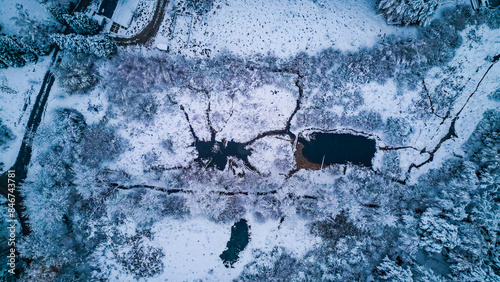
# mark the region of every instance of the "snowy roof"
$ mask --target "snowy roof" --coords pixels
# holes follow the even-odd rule
[[[118,0],[118,2],[115,9],[112,17],[112,21],[117,23],[121,25],[121,26],[128,27],[130,23],[132,20],[133,15],[137,7],[139,0]]]

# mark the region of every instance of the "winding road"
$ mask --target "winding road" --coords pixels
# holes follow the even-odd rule
[[[131,37],[112,37],[118,45],[126,46],[127,45],[131,45],[146,44],[150,39],[154,38],[158,31],[165,15],[165,9],[169,1],[167,0],[158,0],[152,19],[146,26],[142,31]]]

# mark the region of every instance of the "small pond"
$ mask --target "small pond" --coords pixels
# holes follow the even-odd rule
[[[214,167],[220,170],[224,170],[227,164],[228,157],[232,156],[237,158],[243,161],[248,168],[253,169],[248,160],[248,157],[251,153],[251,151],[246,149],[244,144],[231,141],[220,142],[213,139],[210,141],[203,141],[199,140],[195,141],[195,147],[198,153],[198,158],[195,160],[205,167]]]
[[[244,219],[242,219],[237,222],[231,227],[231,234],[230,239],[227,244],[226,248],[223,252],[219,257],[223,260],[224,265],[228,268],[233,266],[234,262],[235,264],[239,258],[239,253],[244,250],[247,245],[249,241],[249,227],[247,221]]]
[[[300,137],[299,138],[298,142],[303,145],[302,154],[308,161],[314,164],[319,164],[325,166],[333,164],[345,164],[350,163],[367,167],[372,167],[372,160],[376,151],[376,141],[364,136],[341,133],[325,133],[317,132],[312,134],[310,140]]]

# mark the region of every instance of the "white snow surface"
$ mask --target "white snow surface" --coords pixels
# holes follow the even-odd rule
[[[252,215],[247,214],[245,218],[248,222],[250,233],[250,242],[239,255],[239,260],[234,264],[234,268],[226,268],[219,256],[225,249],[231,233],[231,224],[215,223],[204,218],[195,217],[190,219],[178,220],[167,218],[155,224],[151,230],[154,234],[154,240],[150,241],[147,245],[162,249],[166,256],[162,260],[165,266],[163,272],[146,281],[191,281],[199,279],[203,281],[231,281],[239,275],[245,265],[253,260],[253,252],[257,250],[268,252],[275,247],[286,247],[289,251],[291,246],[295,246],[291,250],[292,254],[298,257],[302,257],[317,244],[321,243],[321,239],[310,234],[306,221],[292,215],[280,224],[278,220],[268,220],[264,222],[257,222]],[[115,268],[111,272],[111,281],[135,281],[120,265],[114,264]],[[127,232],[135,229],[135,223],[130,222],[121,229]],[[110,264],[112,259],[108,258],[105,264]]]
[[[244,56],[251,56],[255,54],[266,54],[270,53],[280,57],[289,57],[302,51],[312,54],[327,48],[331,47],[345,51],[373,45],[380,36],[393,33],[402,34],[410,34],[414,31],[409,28],[400,28],[387,25],[385,19],[376,13],[374,0],[346,0],[319,1],[301,0],[296,1],[280,0],[233,0],[229,1],[218,0],[213,3],[212,11],[202,16],[195,16],[190,32],[184,30],[188,28],[184,21],[173,22],[172,17],[166,17],[159,35],[156,39],[156,43],[169,43],[176,47],[172,51],[177,54],[192,56],[199,55],[205,49],[211,50],[211,54],[215,55],[225,50]],[[179,45],[179,39],[172,36],[171,32],[177,33],[177,23],[181,25],[185,38],[190,33],[188,47]]]
[[[292,92],[292,89],[281,89],[272,85],[266,85],[251,91],[246,95],[235,95],[233,103],[226,105],[232,107],[230,116],[223,129],[216,136],[218,140],[233,140],[239,142],[245,142],[257,136],[258,134],[266,131],[284,129],[287,121],[291,115],[295,107],[298,96],[298,91]]]
[[[292,140],[287,136],[268,136],[257,141],[250,146],[252,153],[249,157],[249,162],[255,167],[264,175],[268,175],[274,178],[278,178],[283,177],[295,168],[294,150]]]
[[[51,15],[42,4],[37,1],[29,0],[0,0],[0,25],[2,29],[1,32],[5,34],[11,35],[18,34],[21,28],[15,24],[15,19],[18,15],[18,8],[20,8],[27,13],[29,17],[39,22],[48,21],[48,23],[54,23],[56,22]]]

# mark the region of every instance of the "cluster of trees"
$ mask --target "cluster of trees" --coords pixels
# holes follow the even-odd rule
[[[109,57],[114,54],[117,50],[116,44],[108,37],[104,35],[87,36],[76,34],[70,34],[66,35],[62,34],[54,34],[50,36],[50,37],[53,42],[60,48],[63,50],[75,53],[81,53],[95,56],[104,58]]]
[[[89,56],[83,54],[69,55],[63,58],[62,62],[55,66],[54,72],[58,78],[59,83],[69,94],[80,93],[85,93],[95,87],[99,81],[99,73],[95,65],[96,57],[91,55]]]
[[[378,4],[378,8],[386,17],[389,23],[390,22],[403,25],[419,24],[424,25],[428,23],[441,3],[441,1],[437,0],[380,0]]]
[[[91,167],[97,167],[104,161],[108,161],[113,159],[118,155],[123,152],[127,145],[126,141],[121,138],[115,133],[115,129],[109,127],[104,124],[96,124],[88,127],[83,138],[81,145],[81,157],[83,163]]]
[[[2,35],[0,38],[0,68],[15,67],[20,67],[24,66],[28,62],[36,62],[38,58],[37,54],[38,55],[45,55],[47,54],[46,50],[39,48],[36,42],[30,41],[29,39],[16,36],[12,36]]]
[[[165,255],[162,250],[148,245],[148,241],[152,240],[153,236],[149,230],[145,230],[143,231],[139,231],[136,235],[129,238],[125,238],[122,243],[131,246],[128,248],[122,248],[119,250],[114,250],[114,254],[126,270],[133,275],[135,279],[138,279],[152,277],[163,271],[164,265],[161,260]],[[128,252],[123,252],[123,249],[128,249]]]
[[[500,88],[495,91],[489,94],[488,97],[492,100],[498,102],[500,101]]]
[[[75,33],[83,35],[94,35],[98,33],[100,29],[99,23],[94,19],[83,13],[79,12],[71,12],[75,5],[53,4],[46,5],[47,9],[51,14],[61,25],[65,26],[69,26]]]
[[[86,35],[93,35],[97,34],[100,28],[99,24],[95,19],[91,18],[85,14],[80,12],[76,12],[71,15],[67,14],[63,15],[64,22],[70,26],[77,34]]]
[[[22,9],[22,6],[17,6],[17,14],[14,18],[17,26],[20,27],[19,35],[10,35],[0,34],[0,68],[13,67],[21,67],[30,62],[36,62],[39,56],[47,55],[50,51],[52,44],[48,38],[49,34],[59,31],[59,28],[55,25],[48,23],[41,23],[34,20]]]
[[[214,1],[212,0],[186,0],[186,4],[185,4],[188,10],[191,10],[200,15],[206,14],[212,9]]]
[[[396,146],[406,144],[409,135],[412,133],[413,129],[410,123],[407,119],[403,118],[399,118],[389,117],[386,121],[384,128],[384,132],[387,137],[386,137],[385,141],[389,144]]]
[[[51,129],[39,130],[40,135],[35,138],[34,145],[38,144],[42,145],[41,156],[35,164],[34,168],[38,167],[38,174],[31,173],[22,188],[25,198],[26,210],[30,218],[29,224],[33,228],[31,233],[18,248],[25,258],[33,259],[36,263],[30,265],[30,270],[24,272],[27,280],[53,280],[59,273],[65,277],[83,274],[87,269],[81,269],[71,267],[77,264],[83,268],[89,266],[82,262],[84,255],[81,251],[85,243],[78,240],[81,235],[79,228],[87,229],[74,217],[82,216],[81,210],[77,208],[79,199],[75,195],[75,188],[73,184],[75,173],[73,169],[79,158],[77,148],[73,145],[81,141],[86,125],[84,118],[79,112],[68,109],[61,109],[56,115],[56,125]]]
[[[146,56],[135,53],[124,53],[111,61],[111,66],[107,72],[103,74],[103,83],[106,87],[107,97],[111,103],[110,112],[119,113],[123,116],[144,122],[152,120],[158,110],[158,102],[152,93],[157,92],[168,93],[168,97],[164,97],[168,104],[175,103],[179,88],[187,95],[194,97],[206,96],[216,92],[230,96],[235,94],[242,95],[248,95],[251,90],[266,84],[290,85],[290,81],[266,69],[249,68],[246,61],[231,54],[226,53],[209,60],[194,59],[188,60],[182,57],[154,56]]]
[[[174,10],[175,11],[179,13],[195,13],[200,16],[206,14],[213,8],[214,0],[180,0],[175,3]]]
[[[387,19],[389,23],[401,25],[426,25],[430,23],[436,11],[444,2],[437,0],[379,0],[377,5],[378,9]],[[485,9],[473,13],[470,7],[459,6],[458,9],[468,9],[467,16],[469,19],[460,19],[460,17],[454,19],[462,22],[471,20],[470,18],[478,18],[486,14],[487,17],[494,17],[487,20],[492,20],[498,23],[498,19],[493,18],[498,15],[498,12],[493,12],[493,15]],[[444,16],[450,16],[449,14]]]
[[[48,10],[61,25],[54,24],[49,21],[39,22],[32,19],[22,8],[22,6],[18,6],[17,16],[15,17],[16,23],[21,29],[18,35],[0,35],[0,68],[13,67],[22,67],[27,63],[36,62],[39,56],[43,56],[47,55],[55,44],[61,49],[70,51],[76,53],[91,54],[101,57],[108,57],[116,52],[116,45],[107,36],[95,36],[100,31],[100,27],[97,21],[83,13],[77,12],[71,13],[70,11],[75,6],[58,3],[46,4]],[[69,26],[75,34],[61,33],[64,26]]]
[[[108,37],[103,35],[97,35],[101,28],[98,22],[84,13],[78,12],[71,13],[69,7],[58,4],[59,5],[48,5],[47,9],[62,26],[69,26],[74,33],[52,34],[50,37],[53,43],[63,50],[69,51],[75,53],[91,54],[100,57],[108,57],[115,53],[116,53],[116,46],[112,40]]]
[[[102,217],[106,210],[103,202],[110,193],[110,188],[99,183],[96,179],[98,162],[115,157],[118,152],[117,145],[121,142],[111,130],[101,125],[87,125],[82,114],[72,109],[60,109],[55,112],[52,124],[39,129],[32,145],[40,149],[27,179],[20,189],[25,196],[26,211],[29,215],[29,221],[32,231],[29,236],[25,237],[18,248],[24,258],[33,260],[28,270],[22,272],[25,280],[52,280],[56,279],[69,280],[90,280],[93,270],[100,270],[99,262],[89,259],[95,250],[106,238],[102,229],[95,227],[108,220]]]

